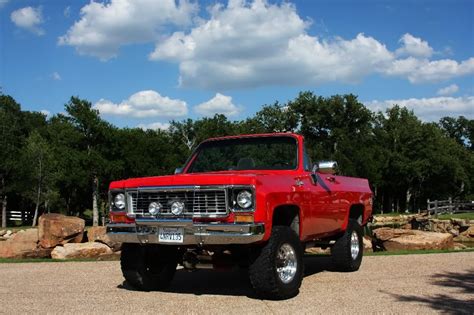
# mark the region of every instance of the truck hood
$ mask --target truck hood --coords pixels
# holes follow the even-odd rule
[[[145,177],[122,180],[111,182],[109,189],[120,189],[144,187],[165,186],[195,186],[218,185],[256,185],[257,177],[265,174],[258,174],[252,173],[252,174],[236,172],[226,172],[224,173],[210,173],[188,174],[184,174],[164,176]]]

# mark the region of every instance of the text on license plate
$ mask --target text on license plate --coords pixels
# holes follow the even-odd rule
[[[184,237],[184,233],[183,228],[159,228],[159,242],[178,243],[183,243]]]

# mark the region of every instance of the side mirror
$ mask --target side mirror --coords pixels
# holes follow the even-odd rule
[[[176,168],[174,174],[181,174],[183,172],[183,168]]]
[[[320,161],[313,166],[313,172],[317,172],[325,174],[335,175],[337,172],[337,162],[333,161]]]

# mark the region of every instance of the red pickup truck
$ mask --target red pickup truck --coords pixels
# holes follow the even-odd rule
[[[121,266],[124,277],[129,284],[138,289],[145,290],[161,289],[170,284],[179,263],[187,270],[221,268],[235,265],[248,268],[251,285],[259,295],[275,299],[289,298],[297,294],[303,278],[303,254],[306,247],[330,247],[334,266],[338,271],[358,271],[363,255],[362,230],[372,213],[372,194],[367,180],[336,175],[336,162],[322,162],[312,165],[301,135],[285,133],[234,136],[209,139],[199,144],[182,169],[176,169],[175,175],[139,178],[116,181],[110,184],[110,221],[107,227],[108,235],[114,240],[122,243]]]

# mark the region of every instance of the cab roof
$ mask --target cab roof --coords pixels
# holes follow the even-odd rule
[[[269,133],[249,134],[238,135],[226,136],[216,137],[207,139],[202,142],[223,140],[232,139],[246,138],[263,137],[269,137],[288,136],[293,137],[298,139],[302,138],[302,136],[298,134],[289,132],[279,132],[275,133]]]

